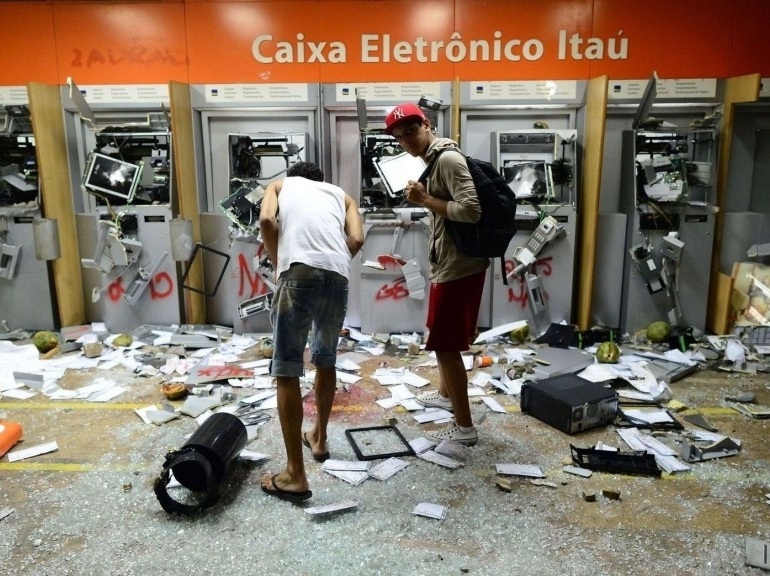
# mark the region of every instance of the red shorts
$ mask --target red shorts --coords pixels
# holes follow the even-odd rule
[[[426,324],[429,330],[429,335],[426,344],[426,349],[430,351],[465,351],[469,349],[469,343],[476,333],[478,316],[487,271],[482,271],[477,274],[444,283],[431,283],[429,295],[429,304],[428,315]]]

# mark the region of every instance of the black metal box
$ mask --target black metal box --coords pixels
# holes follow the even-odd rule
[[[612,422],[616,415],[618,407],[618,398],[615,392],[601,384],[588,381],[570,373],[526,383],[522,385],[520,406],[522,411],[565,433],[570,434],[593,428]]]

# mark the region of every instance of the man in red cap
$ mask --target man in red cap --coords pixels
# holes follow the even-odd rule
[[[453,150],[441,153],[425,183],[410,181],[405,191],[409,201],[429,209],[431,226],[430,253],[431,279],[427,325],[429,333],[425,349],[435,351],[439,370],[440,382],[438,390],[421,394],[417,398],[423,405],[443,408],[454,412],[454,423],[445,428],[425,433],[426,437],[437,442],[448,439],[467,445],[477,444],[478,436],[470,411],[467,374],[462,356],[476,332],[478,315],[489,259],[469,256],[459,251],[445,225],[446,219],[462,222],[477,222],[482,214],[475,187],[464,156],[455,141],[434,136],[429,120],[418,106],[406,102],[395,107],[386,115],[386,133],[392,135],[406,152],[429,163],[441,149],[449,148]]]

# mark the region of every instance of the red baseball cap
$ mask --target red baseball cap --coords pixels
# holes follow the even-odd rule
[[[396,106],[388,113],[385,119],[385,133],[391,135],[394,128],[399,125],[406,122],[422,122],[426,117],[420,108],[416,105],[412,103],[404,103]]]

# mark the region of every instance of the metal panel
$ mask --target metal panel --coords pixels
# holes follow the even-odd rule
[[[768,215],[756,212],[725,212],[723,216],[722,243],[722,250],[720,260],[720,265],[728,275],[732,274],[733,264],[750,260],[767,264],[770,260],[767,256],[756,258],[748,258],[748,249],[754,245],[770,243],[770,226],[768,226]]]
[[[575,207],[560,205],[546,207],[545,214],[555,217],[567,233],[566,236],[541,252],[531,269],[540,277],[551,322],[571,322],[575,252],[577,243],[577,216]],[[528,302],[526,287],[523,278],[509,278],[509,286],[503,285],[502,272],[499,259],[494,259],[493,264],[493,273],[491,277],[491,325],[495,326],[526,319],[530,324],[533,319]],[[507,252],[510,256],[517,247],[524,246],[539,222],[537,213],[533,210],[520,206],[517,215],[517,222],[519,229],[510,244]],[[508,258],[505,263],[507,271],[512,271],[517,264],[512,258]]]
[[[142,324],[181,324],[180,287],[175,263],[171,258],[171,244],[169,223],[172,217],[170,206],[134,206],[125,208],[121,213],[123,218],[136,218],[137,231],[129,236],[141,243],[141,250],[136,264],[127,266],[116,266],[109,272],[102,275],[103,320],[110,332],[128,332]],[[129,304],[126,297],[138,288],[144,292],[138,293],[135,300]],[[147,285],[142,287],[143,276],[147,276]]]
[[[228,265],[228,271],[216,293],[206,299],[206,310],[207,320],[212,323],[227,326],[232,324],[234,311],[237,306],[235,293],[225,287],[233,283],[233,269]],[[230,239],[229,234],[230,220],[222,214],[208,213],[202,213],[200,217],[201,225],[201,243],[205,246],[223,253],[229,253],[230,247]],[[219,258],[207,258],[204,254],[203,259],[204,286],[205,292],[212,292],[219,276],[220,266]]]
[[[710,269],[713,245],[715,218],[709,209],[699,206],[689,206],[684,209],[678,231],[680,239],[684,244],[684,250],[680,268],[678,272],[678,294],[684,324],[704,331],[707,311],[707,297],[710,280]],[[621,330],[630,332],[645,328],[652,322],[658,320],[669,320],[669,311],[672,307],[672,301],[664,290],[651,294],[644,279],[636,267],[630,262],[631,258],[626,254],[626,264],[621,311]],[[628,221],[635,233],[628,248],[644,240],[639,231],[640,223],[639,213],[635,213]],[[650,246],[656,246],[662,237],[668,234],[669,230],[650,230],[646,235]]]
[[[422,300],[411,297],[401,267],[394,263],[384,263],[385,271],[362,266],[360,278],[361,330],[365,333],[388,332],[424,332],[427,315],[430,270],[427,261],[429,237],[427,227],[421,223],[411,221],[412,209],[399,209],[398,219],[388,222],[365,222],[365,244],[356,260],[377,262],[380,255],[399,255],[404,261],[417,260],[423,281],[424,293]]]
[[[623,277],[623,267],[625,256],[625,239],[627,220],[627,215],[620,213],[599,213],[598,218],[595,263],[594,269],[595,279],[592,296],[592,314],[591,321],[593,325],[617,328],[620,324],[621,292],[618,288],[618,280]]]
[[[8,234],[0,237],[0,244],[17,247],[18,251],[13,269],[7,275],[12,277],[0,277],[0,320],[5,321],[10,330],[19,329],[36,330],[56,328],[57,318],[54,308],[56,300],[52,289],[47,262],[36,260],[33,230],[34,217],[39,217],[39,210],[21,212],[18,208],[10,208],[2,207],[0,211],[0,230],[5,225]]]

